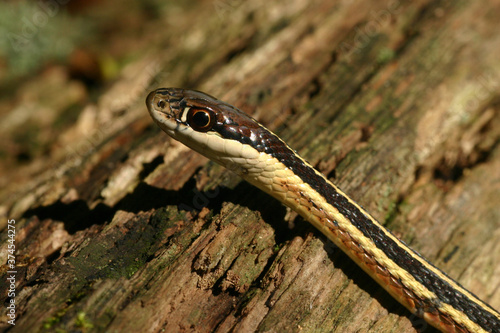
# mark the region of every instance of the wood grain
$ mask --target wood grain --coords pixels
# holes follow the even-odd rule
[[[100,96],[97,105],[84,107],[75,127],[60,135],[77,134],[31,170],[46,170],[35,177],[25,177],[17,170],[10,174],[19,182],[1,191],[4,215],[18,220],[18,320],[9,332],[72,330],[87,332],[434,332],[423,321],[406,311],[319,233],[273,200],[227,171],[168,138],[155,127],[146,112],[143,100],[151,88],[173,86],[200,89],[247,111],[271,129],[416,250],[495,308],[500,310],[500,68],[499,1],[382,1],[369,3],[350,1],[240,1],[220,0],[166,9],[161,21],[144,27],[149,49],[125,70],[122,78]],[[83,136],[84,115],[93,119],[92,130]],[[3,261],[6,252],[3,244],[0,253]]]

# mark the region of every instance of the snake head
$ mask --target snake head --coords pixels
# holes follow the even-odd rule
[[[146,102],[149,113],[160,128],[172,137],[205,156],[233,170],[235,165],[242,165],[237,159],[252,159],[270,147],[269,141],[280,140],[273,134],[255,120],[240,110],[207,94],[198,91],[173,88],[161,88],[149,93]]]
[[[146,102],[149,112],[153,119],[162,129],[175,138],[183,131],[188,131],[187,126],[193,130],[203,132],[207,132],[212,128],[215,123],[217,116],[210,106],[210,102],[216,99],[204,93],[175,88],[162,88],[151,92],[148,96]]]

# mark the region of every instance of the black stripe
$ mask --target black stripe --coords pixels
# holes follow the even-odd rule
[[[227,127],[222,126],[217,130],[221,135],[250,145],[260,152],[265,152],[279,160],[322,196],[343,215],[347,217],[356,227],[392,260],[398,265],[407,271],[419,282],[439,297],[440,301],[448,304],[467,315],[469,319],[476,323],[488,332],[500,332],[500,322],[494,315],[487,311],[451,286],[451,285],[414,258],[409,252],[421,257],[418,253],[408,248],[403,248],[390,238],[361,211],[345,197],[328,184],[323,177],[319,175],[299,158],[295,156],[295,152],[272,133],[261,127],[252,131],[256,135],[251,139],[245,133],[241,133],[241,129],[237,129],[236,125]],[[417,309],[417,313],[421,310],[428,311],[436,306],[436,300],[422,300],[426,302],[423,309]],[[437,268],[444,276],[445,273]]]

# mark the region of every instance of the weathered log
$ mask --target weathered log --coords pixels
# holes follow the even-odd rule
[[[218,1],[166,12],[161,22],[145,28],[151,45],[143,57],[130,65],[117,83],[102,95],[97,106],[86,105],[74,126],[61,135],[59,148],[32,168],[47,171],[6,188],[1,193],[4,221],[17,220],[16,326],[2,323],[1,329],[16,332],[70,331],[107,332],[398,332],[433,331],[424,322],[404,309],[316,230],[275,201],[227,171],[168,138],[152,122],[143,103],[148,91],[159,86],[195,87],[247,111],[275,132],[407,243],[496,309],[500,308],[500,88],[498,16],[500,9],[499,1],[394,1],[390,2],[276,1]],[[2,244],[0,256],[5,263],[8,249]],[[7,305],[6,286],[1,286],[1,298]],[[6,268],[0,274],[5,282]],[[9,238],[2,232],[2,243]]]

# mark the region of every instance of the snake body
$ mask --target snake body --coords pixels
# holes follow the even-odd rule
[[[240,110],[207,94],[197,91],[172,88],[162,88],[149,93],[146,103],[150,114],[159,127],[173,138],[240,175],[244,179],[277,199],[298,213],[317,228],[341,249],[397,300],[409,310],[443,332],[500,332],[500,314],[430,263],[387,230],[367,212],[303,159],[276,135]]]

